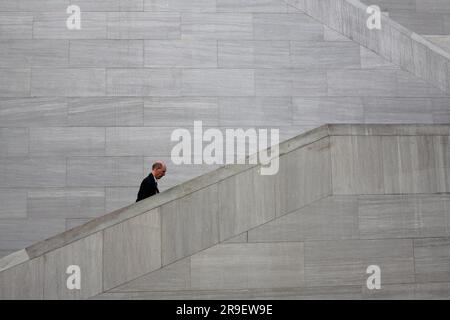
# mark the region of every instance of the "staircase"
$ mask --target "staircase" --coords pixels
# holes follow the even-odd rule
[[[326,123],[412,123],[437,124],[450,122],[450,98],[443,85],[446,80],[446,62],[428,41],[383,16],[383,33],[368,33],[363,28],[367,15],[359,1],[338,1],[228,0],[185,1],[128,0],[126,5],[120,0],[79,1],[85,22],[81,31],[65,29],[67,2],[58,0],[36,1],[4,0],[0,2],[0,213],[0,257],[4,256],[116,210],[135,201],[140,182],[147,175],[154,160],[166,160],[170,171],[159,186],[165,190],[213,169],[207,165],[172,166],[170,133],[179,128],[191,128],[194,122],[201,120],[205,126],[224,130],[228,128],[279,128],[281,142]],[[331,7],[334,11],[323,11],[324,4]],[[336,21],[322,19],[328,17],[339,17]]]
[[[221,298],[225,299],[278,298],[352,298],[363,299],[386,298],[449,298],[450,250],[449,143],[450,125],[325,125],[280,144],[280,171],[275,176],[261,176],[256,165],[226,166],[182,184],[160,194],[107,215],[27,248],[1,260],[0,287],[2,299],[32,298],[37,299],[104,299]],[[366,270],[371,264],[381,268],[381,290],[369,290],[366,285],[367,277]],[[65,271],[69,265],[78,265],[81,270],[81,289],[68,290],[66,284],[68,276]]]
[[[57,24],[66,19],[65,4],[50,0],[43,5],[7,0],[0,3],[0,203],[0,295],[0,299],[186,299],[209,298],[236,299],[292,298],[297,299],[448,299],[450,295],[450,216],[449,187],[450,57],[446,35],[431,25],[425,30],[398,24],[409,10],[424,10],[426,18],[444,14],[437,20],[444,31],[445,2],[437,1],[428,9],[421,6],[403,7],[414,2],[372,1],[383,9],[381,32],[365,29],[367,6],[356,0],[271,0],[258,3],[251,1],[205,0],[194,2],[173,1],[162,7],[152,1],[130,0],[126,7],[113,0],[84,3],[85,29],[75,35]],[[279,127],[282,139],[279,174],[261,177],[255,165],[226,166],[183,183],[179,183],[210,169],[175,167],[167,191],[139,203],[134,203],[138,183],[154,158],[170,160],[170,133],[176,128],[190,126],[195,119],[214,127]],[[369,290],[367,267],[378,266],[381,271],[381,290]],[[68,266],[80,267],[81,289],[67,289]]]
[[[286,0],[286,2],[294,8],[303,12],[365,47],[373,51],[404,69],[425,80],[450,95],[450,53],[418,34],[391,19],[391,15],[381,14],[381,29],[370,30],[366,24],[368,17],[367,9],[368,5],[356,0]]]

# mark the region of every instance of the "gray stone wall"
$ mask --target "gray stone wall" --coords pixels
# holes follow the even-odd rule
[[[170,162],[170,134],[177,127],[191,128],[194,120],[202,120],[205,127],[232,128],[264,127],[279,128],[282,140],[324,123],[444,123],[450,121],[450,98],[439,90],[321,24],[280,0],[242,1],[222,0],[172,1],[138,0],[129,1],[107,0],[73,2],[81,7],[82,30],[66,29],[66,9],[71,1],[51,0],[1,0],[0,8],[0,256],[16,250],[134,202],[140,182],[148,173],[153,160],[162,159],[168,161],[168,174],[160,183],[161,191],[214,168],[206,165],[176,166]]]
[[[450,2],[446,0],[360,0],[367,5],[379,5],[383,11],[387,11],[392,19],[400,23],[409,29],[419,34],[426,35],[450,35]]]
[[[450,295],[450,196],[450,154],[449,149],[450,125],[327,125],[280,144],[281,170],[274,176],[260,176],[259,165],[231,166],[223,167],[207,175],[182,184],[166,192],[32,246],[0,261],[0,299],[81,299],[85,298],[114,299],[216,299],[286,298],[303,299],[448,299]],[[79,265],[81,274],[81,290],[69,290],[66,285],[68,265]],[[367,284],[369,266],[377,266],[381,269],[380,289],[370,291]]]

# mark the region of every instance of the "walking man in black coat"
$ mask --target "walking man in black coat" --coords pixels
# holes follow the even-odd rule
[[[159,191],[157,185],[157,180],[165,176],[166,170],[166,165],[161,161],[156,161],[152,166],[152,171],[141,183],[136,202],[140,201],[156,194],[160,192]]]

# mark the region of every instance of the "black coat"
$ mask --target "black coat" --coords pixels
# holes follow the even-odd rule
[[[152,173],[150,173],[141,183],[136,202],[143,200],[158,193],[159,193],[155,179]]]

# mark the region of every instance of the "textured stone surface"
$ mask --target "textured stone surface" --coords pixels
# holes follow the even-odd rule
[[[239,235],[226,240],[221,243],[243,243],[248,242],[248,232],[245,232]]]
[[[76,3],[81,8],[86,11],[143,11],[143,0],[98,0],[94,2],[87,0],[81,0]]]
[[[41,257],[24,263],[7,270],[0,272],[0,298],[3,300],[38,300],[43,299],[44,269],[44,261],[43,257]]]
[[[33,14],[29,13],[21,12],[0,12],[0,39],[32,39],[33,35]]]
[[[248,13],[237,13],[233,14],[227,13],[181,13],[181,39],[219,39],[223,40],[228,39],[252,39],[254,27],[252,23],[253,19],[252,15]]]
[[[81,29],[74,32],[66,27],[65,23],[68,17],[66,13],[66,9],[53,12],[46,12],[38,13],[33,15],[33,38],[36,39],[105,39],[107,34],[107,14],[103,12],[83,12],[82,23]]]
[[[331,68],[335,69],[358,68],[361,66],[360,51],[359,46],[353,42],[332,42],[328,41],[324,42],[307,43],[303,42],[291,41],[291,54],[292,66],[296,68]]]
[[[0,158],[0,187],[55,187],[64,186],[66,181],[66,166],[65,159],[61,157],[10,157],[6,158]]]
[[[180,37],[180,15],[177,13],[164,13],[142,12],[112,12],[108,14],[108,20],[107,27],[108,39],[176,39]]]
[[[111,290],[109,292],[122,292],[145,291],[160,291],[185,290],[190,288],[191,275],[190,272],[190,257],[189,257],[168,265],[161,269],[152,272]]]
[[[102,292],[102,271],[103,257],[102,259],[103,244],[102,233],[97,233],[49,253],[44,256],[44,276],[46,280],[44,283],[44,299],[85,299]],[[68,266],[75,265],[79,266],[81,275],[80,290],[70,290],[67,286],[67,279],[70,275],[66,273]]]
[[[336,287],[293,288],[289,287],[285,288],[251,289],[234,289],[218,291],[212,290],[196,290],[174,291],[162,291],[152,292],[142,291],[105,293],[92,299],[106,300],[111,299],[115,300],[120,299],[129,300],[133,299],[138,300],[150,299],[155,300],[211,300],[215,299],[220,300],[278,300],[302,300],[300,299],[312,300],[361,299],[361,288],[357,286],[334,286]],[[430,296],[440,297],[444,299],[447,296],[448,288],[444,286],[438,287],[437,285],[433,293],[430,289]]]
[[[283,215],[296,210],[314,201],[327,196],[331,193],[331,168],[329,150],[329,139],[325,138],[307,146],[280,157],[280,166],[276,181],[277,203],[279,203],[279,209],[278,214]]]
[[[423,10],[423,7],[438,8],[445,7],[450,10],[450,5],[441,3],[423,4],[421,8],[415,8],[408,10],[399,10],[395,7],[386,15],[382,15],[382,22],[384,26],[378,34],[366,28],[366,7],[374,3],[365,1],[366,5],[358,1],[356,2],[346,0],[338,2],[326,1],[319,3],[307,0],[302,2],[291,1],[290,5],[298,10],[303,10],[309,15],[330,27],[334,28],[362,45],[380,54],[385,58],[393,62],[423,78],[444,92],[448,93],[448,73],[446,69],[450,56],[446,51],[434,46],[422,37],[417,34],[434,35],[448,34],[450,30],[446,11],[438,12],[435,8],[429,11]],[[422,57],[416,49],[418,46],[422,46]],[[400,87],[398,92],[404,92],[405,88]],[[402,83],[404,76],[397,80]],[[391,7],[387,4],[383,3],[383,6]],[[410,29],[416,32],[414,34]]]
[[[19,69],[2,69],[2,73],[0,75],[0,97],[24,97],[29,96],[30,92],[30,69]]]
[[[134,205],[130,205],[98,219],[93,220],[87,224],[69,231],[61,235],[50,238],[27,248],[27,251],[31,257],[35,257],[54,249],[65,245],[76,239],[80,239],[108,227],[162,205],[183,197],[190,195],[194,192],[208,187],[222,180],[247,170],[250,166],[230,165],[220,167],[220,168],[214,172],[209,173],[193,179],[151,198]],[[323,126],[292,139],[280,145],[280,151],[283,153],[288,153],[294,150],[305,146],[326,136],[329,126]],[[111,165],[116,164],[112,160]],[[116,161],[118,159],[110,159]],[[99,159],[93,158],[97,161]]]
[[[367,98],[363,98],[365,122],[368,123],[396,123],[400,122],[405,123],[433,123],[432,99],[422,98]],[[404,113],[407,108],[408,112]]]
[[[268,14],[262,13],[253,15],[253,26],[254,38],[258,40],[296,40],[301,41],[310,40],[314,41],[323,40],[323,27],[317,23],[310,17],[304,14],[295,13],[289,14]],[[298,31],[302,29],[302,33]]]
[[[51,128],[31,128],[29,131],[30,143],[29,150],[31,155],[36,156],[41,155],[68,156],[75,155],[86,156],[105,155],[105,128],[91,128],[81,127],[59,128],[53,127]]]
[[[289,287],[300,287],[304,285],[304,268],[303,247],[302,243],[261,243],[257,244],[222,244],[210,249],[204,251],[200,254],[196,255],[191,258],[191,285],[193,289],[239,289]]]
[[[450,252],[449,248],[450,242],[448,237],[442,238],[414,239],[415,272],[416,280],[418,283],[431,282],[444,282],[448,279],[450,271]]]
[[[362,96],[396,96],[396,89],[397,85],[396,80],[396,72],[389,70],[332,70],[327,72],[328,80],[328,94],[334,96],[349,96],[353,95]]]
[[[65,98],[0,98],[0,126],[5,127],[42,127],[63,126],[67,125],[66,114],[67,116],[67,104]]]
[[[220,12],[283,12],[287,12],[287,5],[283,1],[271,0],[254,1],[252,0],[217,0],[217,11]]]
[[[30,217],[39,218],[59,218],[63,217],[75,219],[82,218],[99,217],[105,213],[105,192],[103,188],[50,188],[48,189],[35,189],[28,191],[27,195],[28,199],[28,205],[27,212]]]
[[[14,11],[37,12],[44,11],[42,12],[62,11],[66,9],[69,3],[69,0],[43,0],[38,3],[33,0],[25,0],[19,1],[9,0],[5,0],[0,3],[0,11],[3,12]]]
[[[292,5],[304,5],[304,1],[288,1],[290,5],[278,0],[247,1],[115,0],[79,1],[82,11],[82,30],[68,30],[65,25],[69,1],[51,0],[5,0],[0,2],[0,173],[1,223],[17,231],[15,235],[8,231],[0,250],[10,252],[60,232],[62,224],[70,228],[97,216],[133,203],[141,180],[145,177],[152,161],[161,158],[168,161],[171,148],[170,133],[174,128],[191,126],[194,120],[202,120],[205,126],[225,127],[277,127],[282,141],[324,123],[448,123],[449,104],[445,95],[426,82],[435,76],[439,84],[450,78],[450,66],[431,53],[428,44],[411,42],[414,58],[411,65],[411,52],[393,44],[411,44],[398,30],[405,30],[395,25],[385,28],[379,36],[355,27],[365,16],[364,10],[354,11],[345,5],[346,15],[332,15],[330,9],[339,7],[344,1],[324,1],[325,16],[311,0],[308,7],[319,15],[313,18],[295,9]],[[406,162],[383,173],[393,178],[384,188],[390,192],[420,192],[431,186],[438,192],[449,191],[447,141],[444,134],[425,149],[421,142],[417,150],[422,153],[440,152],[436,169],[436,174],[422,167],[431,165],[423,156],[417,164],[408,164],[409,148],[402,144],[402,157],[396,158],[393,150],[401,150],[392,141],[391,153],[382,156],[394,165],[402,158]],[[375,1],[393,17],[430,31],[450,31],[447,3],[429,0],[417,5],[408,0]],[[217,167],[199,166],[176,166],[169,162],[168,174],[161,183],[161,190],[178,193],[167,189]],[[391,172],[397,170],[411,171],[414,167],[421,169],[412,179]],[[421,80],[389,62],[390,58],[415,72]],[[303,201],[301,197],[279,204],[294,208]],[[291,185],[306,193],[305,186],[288,179]],[[375,131],[383,135],[393,133],[385,127]],[[420,232],[407,226],[401,232]],[[323,16],[331,28],[319,23]],[[27,215],[32,217],[32,223],[28,225]],[[436,187],[430,180],[436,177]],[[317,179],[311,181],[313,189]]]
[[[216,184],[173,202],[166,204],[161,207],[162,233],[162,264],[166,265],[170,263],[209,247],[219,242],[218,217],[218,188]]]
[[[308,286],[357,285],[363,285],[367,279],[366,274],[367,267],[371,265],[378,265],[382,271],[384,284],[397,283],[414,283],[414,267],[413,244],[411,239],[400,239],[398,240],[352,240],[305,242],[305,281]]]
[[[93,219],[83,218],[77,218],[71,219],[73,218],[70,218],[66,219],[66,231],[69,230],[70,230],[83,225],[87,223]]]
[[[379,194],[418,193],[430,193],[445,192],[446,188],[445,183],[440,183],[439,175],[445,174],[445,165],[447,157],[443,144],[438,142],[438,137],[426,136],[400,136],[396,137],[388,136],[383,137],[371,136],[354,136],[352,137],[332,137],[331,141],[333,176],[333,190],[335,194],[346,194],[350,193],[365,194]]]
[[[136,278],[161,267],[161,221],[159,209],[156,209],[149,212],[104,230],[104,251],[103,255],[104,261],[103,289],[108,290],[120,284]]]
[[[128,206],[136,201],[139,188],[138,186],[134,187],[111,187],[105,188],[105,212],[111,212],[124,207]]]
[[[27,218],[27,211],[26,200],[27,194],[26,190],[22,189],[0,189],[0,203],[2,203],[0,210],[0,219],[11,218]]]
[[[358,210],[358,199],[355,197],[347,197],[330,197],[313,203],[299,210],[293,212],[275,220],[259,226],[248,231],[248,242],[265,242],[292,241],[344,239],[355,239],[359,237]]]
[[[218,41],[218,64],[220,67],[231,68],[287,68],[291,66],[290,57],[290,46],[288,41]]]
[[[327,96],[327,75],[325,70],[309,69],[305,70],[291,69],[255,69],[255,95],[262,96]]]
[[[198,177],[209,173],[220,167],[220,165],[212,165],[202,164],[198,165],[194,164],[188,164],[174,165],[170,157],[164,156],[166,157],[144,157],[144,168],[145,176],[151,172],[151,167],[154,162],[158,160],[164,161],[169,167],[170,173],[158,182],[158,187],[161,193],[180,184],[189,181]]]
[[[66,40],[2,40],[0,48],[0,67],[68,67],[68,54],[69,42]]]
[[[28,128],[0,128],[0,149],[2,150],[1,157],[20,156],[27,156],[29,148]]]
[[[450,52],[450,35],[440,35],[442,36],[436,35],[438,36],[425,36],[426,39],[430,41],[434,44],[447,51],[448,52]]]
[[[253,96],[255,92],[255,78],[254,71],[250,69],[210,69],[206,70],[200,69],[187,69],[182,71],[182,94],[188,96]]]
[[[161,69],[107,69],[107,95],[112,96],[175,96],[180,94],[181,90],[181,71],[177,70]]]
[[[240,126],[244,127],[259,126],[267,127],[271,128],[285,125],[292,122],[292,112],[293,114],[291,99],[284,97],[223,97],[218,99],[219,111],[218,117],[220,125],[224,127],[233,126]],[[236,114],[241,115],[237,120]]]
[[[0,271],[3,271],[8,269],[14,266],[30,260],[26,250],[20,250],[14,252],[2,251],[1,253],[4,258],[0,259]]]
[[[143,60],[143,41],[137,40],[72,40],[70,43],[70,67],[77,67],[142,67],[144,63]]]
[[[438,161],[440,153],[437,145],[433,142],[437,137],[424,136],[410,137],[382,137],[384,182],[386,193],[435,193],[445,191],[445,186],[438,183],[438,177],[441,172],[439,169]]]
[[[144,106],[144,126],[169,126],[192,127],[195,121],[201,119],[203,126],[216,126],[219,124],[218,109],[218,98],[214,97],[177,97],[173,98],[169,97],[150,97],[145,99]]]
[[[217,45],[216,41],[182,40],[146,40],[144,50],[144,63],[146,67],[165,67],[206,68],[217,67]]]
[[[130,98],[98,97],[91,98],[69,98],[67,102],[67,122],[69,126],[115,127],[116,126],[142,126],[144,122],[142,117],[144,102],[142,97]]]
[[[31,95],[40,97],[51,96],[65,97],[76,96],[98,96],[105,95],[106,90],[105,75],[105,70],[100,68],[82,69],[61,69],[37,68],[32,70],[31,81]]]
[[[144,11],[167,12],[214,12],[216,8],[216,0],[193,0],[188,3],[182,0],[144,0]]]
[[[446,194],[434,194],[430,186],[446,187],[448,126],[416,125],[330,125],[283,143],[280,147],[281,161],[287,167],[277,176],[260,176],[257,167],[247,166],[223,168],[144,201],[78,227],[43,243],[45,280],[56,276],[56,283],[45,283],[44,298],[151,298],[208,297],[212,298],[229,297],[232,292],[241,297],[285,297],[301,299],[343,297],[355,299],[419,299],[439,299],[449,296],[445,280],[448,275],[448,229],[450,202]],[[373,154],[383,153],[383,148],[398,145],[403,148],[420,145],[429,146],[434,160],[422,162],[421,155],[427,152],[409,153],[410,170],[401,170],[407,179],[418,172],[421,192],[399,191],[406,194],[385,194],[385,189],[394,186],[386,168],[395,173],[400,170],[388,166],[397,162],[381,157],[366,160],[367,152],[359,152],[358,148],[373,148]],[[74,260],[80,260],[81,268],[89,270],[89,285],[80,292],[67,292],[63,284],[65,280],[64,267]],[[80,201],[76,198],[83,195],[83,189],[28,190],[28,198],[47,201]],[[370,292],[366,289],[367,269],[369,265],[379,265],[382,271],[383,291]],[[348,171],[343,163],[338,166],[345,169],[340,175],[350,172],[350,178],[346,180],[338,175],[331,180],[333,156],[354,168]],[[378,187],[379,183],[363,176],[352,176],[358,169],[361,175],[370,171],[369,177],[381,177],[381,194],[366,195],[364,189]],[[350,183],[347,195],[330,195],[332,182]],[[83,217],[61,219],[64,228],[87,222]],[[113,192],[131,195],[132,187],[109,187],[110,199],[114,197]],[[22,260],[3,259],[0,263],[18,267]],[[8,225],[1,234],[6,244],[12,226]],[[26,258],[34,258],[39,247],[30,247]],[[348,152],[336,153],[332,148],[350,148]],[[382,170],[370,169],[380,161]],[[64,242],[52,247],[58,237]],[[349,155],[350,160],[340,159],[341,155]]]
[[[379,238],[396,238],[438,236],[446,236],[446,218],[448,214],[446,206],[449,200],[447,196],[430,195],[408,196],[397,196],[389,195],[387,196],[363,196],[359,197],[359,221],[361,238],[366,238],[370,239]]]
[[[260,175],[259,171],[255,168],[230,178],[219,183],[218,187],[219,199],[219,220],[220,240],[222,241],[237,235],[251,228],[266,222],[275,218],[277,211],[275,193],[275,179],[271,176],[264,176]]]
[[[70,157],[67,161],[67,186],[81,186],[87,184],[94,187],[107,186],[139,186],[143,172],[143,161],[142,157]]]
[[[8,250],[19,250],[31,245],[34,243],[59,234],[65,230],[65,222],[64,218],[43,218],[35,219],[31,218],[27,219],[19,219],[4,219],[0,220],[0,243],[2,247]]]
[[[334,122],[335,123],[363,123],[366,117],[364,111],[363,98],[357,97],[293,97],[292,101],[293,105],[293,120],[294,124],[317,124],[317,125]]]

